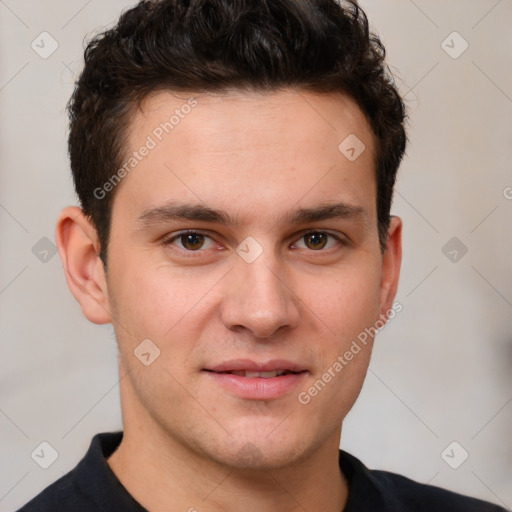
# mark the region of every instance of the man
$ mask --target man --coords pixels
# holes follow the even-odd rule
[[[401,219],[390,216],[393,187],[406,142],[403,104],[383,64],[384,48],[369,32],[365,15],[354,3],[341,8],[334,0],[212,1],[159,0],[142,2],[122,15],[117,25],[91,42],[85,53],[85,65],[69,106],[71,166],[81,206],[64,208],[57,222],[56,239],[69,288],[90,322],[114,325],[118,345],[123,432],[98,434],[80,464],[20,510],[119,511],[298,511],[499,511],[500,507],[385,472],[368,470],[357,458],[339,450],[342,422],[359,394],[369,363],[374,334],[401,307],[394,303],[401,261]]]

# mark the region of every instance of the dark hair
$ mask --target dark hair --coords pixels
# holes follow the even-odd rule
[[[96,36],[84,51],[85,65],[68,105],[70,121],[69,154],[75,186],[82,208],[97,230],[100,244],[100,255],[105,265],[114,190],[100,199],[95,191],[115,175],[123,161],[127,131],[133,113],[147,95],[156,90],[187,91],[194,93],[226,91],[232,89],[269,91],[291,88],[320,93],[341,92],[352,98],[365,114],[375,136],[376,150],[377,214],[380,245],[383,251],[387,239],[393,190],[399,165],[404,153],[406,142],[404,105],[384,60],[385,50],[378,37],[370,32],[366,15],[353,0],[343,7],[334,0],[145,0],[122,14],[116,26]]]

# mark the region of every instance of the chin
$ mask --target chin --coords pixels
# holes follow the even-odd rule
[[[288,430],[283,437],[272,434],[268,437],[266,428],[258,433],[241,432],[234,438],[226,438],[226,444],[221,452],[216,450],[215,458],[224,465],[241,470],[271,470],[282,469],[295,464],[303,457],[308,450],[308,445],[304,441],[303,433],[294,437]]]

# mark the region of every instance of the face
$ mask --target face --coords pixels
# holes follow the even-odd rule
[[[396,288],[398,251],[381,254],[377,232],[374,145],[369,125],[355,103],[341,95],[317,95],[284,90],[279,93],[206,95],[174,95],[164,92],[149,96],[134,116],[127,145],[127,162],[136,150],[134,165],[115,190],[107,268],[108,307],[119,345],[121,372],[126,373],[121,389],[125,428],[140,428],[149,436],[165,436],[193,453],[232,467],[285,467],[328,442],[338,443],[342,421],[358,395],[370,360],[371,338],[354,350],[353,341],[390,309]],[[343,152],[337,146],[352,133],[366,146],[354,161],[350,147]]]

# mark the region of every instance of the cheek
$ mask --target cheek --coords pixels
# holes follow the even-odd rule
[[[187,358],[195,340],[200,339],[199,325],[194,321],[193,307],[205,293],[205,285],[197,281],[173,276],[170,271],[152,269],[144,272],[139,269],[129,273],[127,268],[137,269],[137,265],[130,265],[124,261],[123,270],[119,269],[112,288],[115,294],[116,312],[119,325],[115,328],[121,357],[125,369],[129,371],[129,377],[134,393],[138,395],[141,403],[159,403],[163,416],[179,403],[189,396],[178,383],[184,381],[184,377],[189,371]],[[144,352],[149,352],[151,358],[158,353],[153,362],[146,366],[135,356],[144,342]],[[151,340],[151,344],[147,345],[147,340]]]
[[[380,296],[380,273],[374,264],[357,267],[353,266],[344,268],[335,274],[319,276],[308,280],[301,293],[308,298],[306,302],[324,324],[333,331],[338,342],[342,340],[346,341],[355,337],[363,330],[373,324],[378,316]]]
[[[197,277],[192,278],[182,271],[178,273],[169,268],[154,268],[150,270],[144,270],[144,264],[132,265],[133,272],[126,268],[118,273],[115,289],[116,299],[121,317],[135,329],[138,335],[151,336],[158,338],[165,337],[176,326],[184,320],[191,308],[203,298],[211,286],[210,280]],[[133,276],[127,279],[127,275]]]
[[[317,283],[316,292],[311,293],[307,303],[319,318],[319,323],[311,327],[312,334],[322,329],[322,339],[317,339],[313,349],[317,363],[316,371],[304,388],[302,397],[310,400],[309,407],[313,410],[321,410],[325,422],[336,424],[342,421],[359,395],[369,364],[373,342],[366,330],[373,326],[379,311],[379,273],[369,267],[357,273],[353,267],[350,272],[339,273],[337,277]]]
[[[121,327],[116,328],[116,335],[120,351],[127,366],[142,372],[139,363],[133,356],[134,351],[144,340],[149,339],[160,351],[156,364],[144,369],[141,380],[152,379],[167,381],[169,376],[164,372],[156,373],[149,370],[154,368],[165,368],[181,381],[189,375],[196,363],[193,352],[204,337],[205,326],[212,324],[212,318],[215,314],[214,294],[211,290],[219,280],[219,275],[213,272],[201,276],[168,267],[155,268],[144,272],[140,271],[119,276],[119,285],[116,289],[116,298],[119,306],[118,317]],[[152,384],[153,392],[160,393]],[[134,275],[130,280],[125,275]]]

